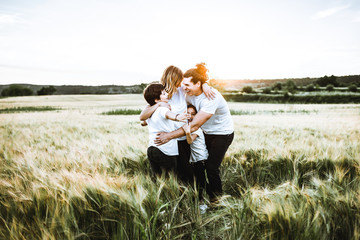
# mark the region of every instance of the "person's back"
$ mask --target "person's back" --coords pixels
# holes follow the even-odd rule
[[[167,143],[160,146],[157,146],[154,142],[155,138],[156,140],[157,133],[162,132],[166,132],[173,131],[175,128],[174,122],[171,120],[167,119],[165,115],[169,110],[169,109],[164,107],[160,107],[155,110],[155,111],[152,116],[148,119],[147,120],[149,135],[149,146],[152,146],[157,148],[163,152],[165,154],[170,156],[174,156],[178,155],[177,139],[172,140]]]

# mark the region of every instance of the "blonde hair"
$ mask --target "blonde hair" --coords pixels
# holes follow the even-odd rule
[[[183,73],[180,69],[176,67],[171,65],[172,66],[167,67],[165,70],[161,79],[161,85],[162,83],[165,89],[168,94],[168,98],[171,99],[174,93],[175,94],[177,91],[177,89],[183,79]]]

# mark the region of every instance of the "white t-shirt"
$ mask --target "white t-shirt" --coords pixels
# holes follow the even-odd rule
[[[156,147],[166,155],[170,156],[174,156],[178,155],[178,148],[177,139],[173,139],[168,142],[164,144],[159,146],[155,145],[154,141],[157,137],[157,133],[162,132],[169,132],[173,131],[175,127],[174,125],[174,121],[167,119],[165,115],[169,111],[171,111],[167,108],[163,107],[158,107],[149,119],[146,120],[147,124],[148,124],[149,138],[149,147],[152,146]]]
[[[185,93],[182,87],[178,87],[180,88],[177,88],[177,91],[168,102],[171,106],[171,111],[176,114],[181,114],[187,111],[187,104],[185,96]],[[183,126],[185,124],[182,122],[174,122],[175,130]],[[182,136],[182,137],[177,138],[177,140],[186,140],[186,136]]]
[[[199,135],[197,137],[190,146],[191,152],[190,158],[190,162],[197,162],[203,160],[207,160],[209,153],[208,155],[208,151],[206,147],[204,134],[203,133],[201,129],[200,128],[191,134],[193,134]]]
[[[215,89],[213,89],[216,95],[214,100],[210,100],[206,97],[204,93],[198,96],[188,96],[187,99],[188,102],[195,106],[198,112],[201,111],[211,114],[213,114],[211,118],[204,123],[201,127],[205,134],[222,135],[230,134],[234,131],[233,120],[231,116],[229,108],[225,100],[221,94]]]

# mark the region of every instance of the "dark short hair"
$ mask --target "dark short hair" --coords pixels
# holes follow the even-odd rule
[[[195,106],[191,104],[189,104],[188,103],[187,108],[192,108],[196,111],[194,112],[197,113],[197,110]]]
[[[144,97],[145,99],[151,106],[155,104],[155,100],[156,100],[160,99],[160,96],[163,90],[164,90],[164,86],[162,84],[158,83],[150,83],[144,90]]]

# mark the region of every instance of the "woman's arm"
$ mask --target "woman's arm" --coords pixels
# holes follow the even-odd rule
[[[186,122],[186,120],[190,118],[190,114],[182,113],[184,114],[176,114],[170,111],[167,111],[165,115],[166,118],[171,120],[176,121]]]
[[[214,89],[207,84],[208,83],[203,83],[202,85],[202,89],[206,97],[210,100],[211,100],[215,99],[216,95],[216,93],[212,90]],[[183,87],[180,87],[182,90],[181,92],[186,96],[186,94],[184,90],[183,89]]]
[[[210,100],[211,100],[215,99],[216,95],[214,91],[212,89],[207,83],[203,83],[202,85],[202,89],[206,97]]]
[[[139,117],[140,119],[140,121],[144,121],[151,117],[152,115],[159,106],[168,107],[171,111],[171,108],[169,104],[163,102],[159,102],[151,106],[149,105],[148,104],[142,112],[141,112]]]

